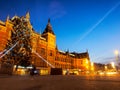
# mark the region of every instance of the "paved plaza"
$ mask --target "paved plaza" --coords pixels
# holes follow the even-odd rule
[[[86,76],[67,75],[65,76],[59,75],[57,75],[53,76],[55,75],[38,76],[30,77],[32,76],[12,76],[4,75],[0,75],[0,90],[120,90],[120,76],[94,76],[90,75]]]

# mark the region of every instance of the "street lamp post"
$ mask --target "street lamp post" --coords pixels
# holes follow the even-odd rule
[[[119,59],[119,51],[118,50],[114,50],[116,51],[114,52],[116,56],[116,61],[120,60]]]
[[[114,51],[116,62],[117,69],[118,71],[119,63],[119,51],[117,50]]]

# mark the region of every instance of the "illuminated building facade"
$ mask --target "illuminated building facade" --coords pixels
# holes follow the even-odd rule
[[[2,55],[2,51],[3,52],[6,45],[8,39],[9,41],[10,37],[10,36],[12,28],[13,25],[9,22],[9,18],[8,16],[6,22],[0,21],[0,52]],[[0,60],[1,60],[1,59],[0,58]]]
[[[56,36],[52,29],[52,25],[50,23],[50,19],[49,19],[45,29],[43,32],[44,33],[39,34],[35,32],[30,22],[30,16],[28,12],[25,17],[28,23],[28,26],[31,31],[32,35],[31,41],[32,45],[32,51],[35,52],[34,51],[38,53],[42,58],[39,57],[34,53],[33,52],[32,55],[31,63],[33,64],[39,69],[41,74],[44,74],[49,73],[49,69],[53,66],[56,68],[62,68],[65,75],[65,70],[71,70],[71,72],[77,71],[78,74],[78,71],[85,72],[85,71],[89,71],[90,67],[90,60],[88,51],[87,51],[83,53],[70,52],[68,51],[64,52],[59,50],[58,49],[56,45]],[[10,19],[8,17],[6,21],[7,22],[4,22],[0,21],[0,51],[1,53],[4,49],[8,39],[10,39],[10,31],[13,30],[12,27],[12,23],[10,23]],[[49,63],[47,63],[43,60],[45,60]],[[13,18],[17,17],[19,16],[15,16]]]

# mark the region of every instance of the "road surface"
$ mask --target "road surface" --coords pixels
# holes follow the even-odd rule
[[[118,76],[90,76],[92,75],[87,76],[83,76],[69,75],[64,76],[60,75],[57,75],[53,76],[55,75],[38,76],[30,77],[32,76],[14,76],[0,75],[0,90],[120,90],[120,78],[119,74]]]

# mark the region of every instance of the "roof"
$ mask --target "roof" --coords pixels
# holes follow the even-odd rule
[[[78,53],[74,52],[70,54],[74,54],[76,58],[88,58],[89,60],[89,56],[88,52]]]
[[[54,35],[55,35],[52,29],[52,27],[50,23],[50,19],[48,19],[48,23],[43,33],[42,34],[48,33],[48,32]]]

